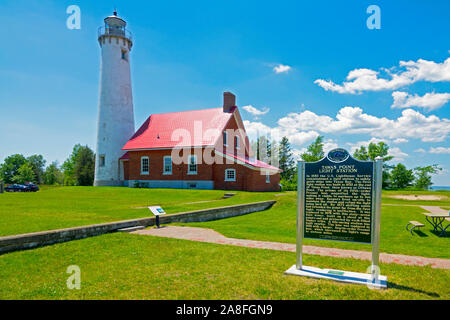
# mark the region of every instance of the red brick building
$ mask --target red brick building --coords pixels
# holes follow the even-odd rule
[[[258,191],[279,191],[280,169],[258,160],[252,159],[249,141],[238,109],[235,105],[235,96],[231,93],[225,91],[223,108],[218,108],[159,114],[154,114],[149,117],[122,149],[127,152],[119,159],[121,179],[130,187],[211,189]]]

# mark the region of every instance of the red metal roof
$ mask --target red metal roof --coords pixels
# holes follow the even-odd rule
[[[120,160],[129,160],[129,154],[127,151],[123,156],[118,159]]]
[[[282,170],[278,168],[268,164],[262,161],[258,160],[254,158],[250,158],[246,157],[245,158],[234,155],[233,154],[225,153],[226,156],[229,156],[251,166],[258,168],[267,169],[273,170],[282,171]]]
[[[152,149],[161,148],[188,147],[209,146],[214,145],[221,134],[226,124],[232,116],[236,107],[229,112],[223,112],[223,108],[218,108],[178,112],[158,114],[154,114],[149,117],[122,149],[127,150]]]

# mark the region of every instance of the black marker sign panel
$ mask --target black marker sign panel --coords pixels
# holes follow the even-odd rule
[[[329,152],[328,156],[317,162],[311,163],[305,163],[304,206],[304,238],[336,240],[367,243],[371,243],[372,204],[374,163],[355,160],[343,149],[336,149]]]

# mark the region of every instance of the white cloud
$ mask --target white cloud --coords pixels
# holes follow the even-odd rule
[[[317,79],[314,82],[324,89],[343,94],[344,93],[354,94],[366,91],[394,90],[407,85],[420,81],[439,82],[446,81],[450,81],[450,57],[441,63],[420,59],[416,61],[400,61],[398,68],[385,69],[384,67],[380,70],[387,74],[380,78],[380,71],[376,71],[364,68],[351,70],[348,74],[345,81],[340,85],[330,80]]]
[[[398,118],[394,120],[383,117],[381,118],[364,113],[362,109],[358,107],[351,107],[347,106],[340,109],[335,119],[328,116],[318,115],[308,110],[300,113],[290,113],[285,117],[281,118],[278,122],[279,127],[284,129],[291,128],[295,128],[300,131],[310,131],[312,130],[327,133],[366,134],[379,138],[396,139],[418,138],[425,142],[436,142],[443,141],[450,133],[450,119],[441,119],[434,115],[426,116],[416,111],[409,109],[402,111],[402,115]]]
[[[426,150],[422,148],[420,148],[415,150],[414,151],[414,152],[425,153],[426,153]]]
[[[390,147],[388,154],[389,156],[393,156],[395,161],[401,161],[405,159],[405,158],[409,156],[407,153],[403,152],[397,147],[392,147],[391,149]]]
[[[402,143],[406,143],[410,140],[402,138],[398,138],[394,140],[393,139],[393,143],[398,144]]]
[[[267,114],[270,110],[270,109],[266,107],[261,110],[260,110],[256,108],[251,105],[247,105],[242,107],[243,109],[251,114],[256,118],[263,115]]]
[[[409,93],[398,91],[391,93],[394,101],[391,108],[398,108],[419,107],[427,109],[430,111],[439,108],[447,103],[450,99],[450,93],[427,93],[422,96],[407,94]]]
[[[429,151],[429,153],[438,154],[450,154],[450,148],[442,147],[431,147]]]
[[[279,141],[283,136],[287,136],[292,144],[302,146],[313,141],[318,136],[322,134],[365,134],[373,138],[366,143],[384,141],[389,144],[393,141],[395,143],[401,143],[408,142],[409,139],[416,139],[426,142],[440,142],[445,140],[450,134],[450,119],[440,118],[434,115],[426,116],[417,111],[410,109],[403,110],[401,116],[395,119],[389,119],[385,117],[378,117],[364,113],[361,108],[348,106],[340,109],[334,118],[324,115],[320,115],[308,110],[297,113],[290,113],[278,120],[277,125],[273,127],[268,126],[259,121],[244,121],[245,126],[248,134],[251,138],[255,139],[257,135],[268,135],[273,139]],[[396,152],[398,157],[406,157],[407,154],[401,153],[400,149],[396,149],[392,148],[392,152]]]
[[[273,71],[278,74],[281,73],[288,72],[291,68],[290,66],[286,65],[279,64],[273,68]]]

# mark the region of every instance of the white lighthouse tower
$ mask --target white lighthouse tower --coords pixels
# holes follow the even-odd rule
[[[130,52],[132,45],[132,36],[125,28],[127,22],[118,17],[115,11],[113,15],[104,19],[105,25],[99,28],[98,39],[101,49],[100,89],[99,94],[95,173],[94,186],[122,186],[121,175],[121,169],[119,165],[119,159],[124,153],[121,149],[135,132],[130,70]]]

